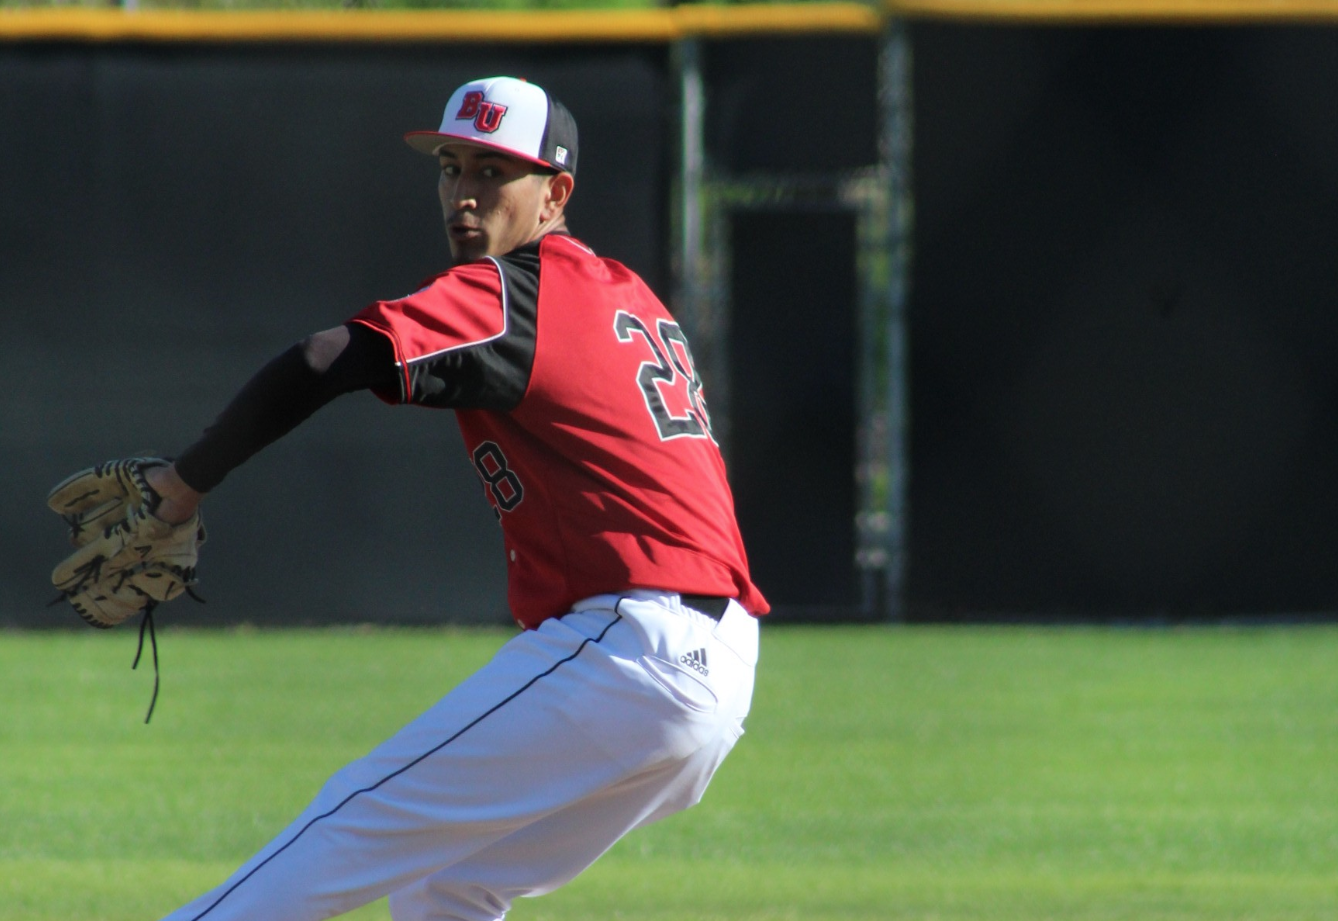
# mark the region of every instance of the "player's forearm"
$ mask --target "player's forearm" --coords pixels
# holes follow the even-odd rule
[[[339,327],[317,334],[290,348],[262,368],[242,389],[200,438],[176,459],[173,471],[185,486],[199,494],[207,493],[219,484],[227,474],[262,449],[288,433],[341,393],[397,382],[389,341],[365,328]]]
[[[218,485],[228,473],[264,447],[286,434],[335,396],[319,387],[319,378],[306,365],[299,346],[294,346],[270,362],[250,380],[197,441],[177,457],[175,470],[183,482],[199,493],[206,493]]]

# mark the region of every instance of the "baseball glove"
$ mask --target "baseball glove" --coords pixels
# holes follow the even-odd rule
[[[75,473],[57,485],[48,496],[48,505],[67,522],[75,551],[56,566],[51,576],[54,585],[88,624],[101,628],[111,628],[140,612],[151,612],[157,604],[176,598],[195,584],[199,549],[206,537],[198,512],[183,524],[173,525],[156,518],[153,513],[162,499],[147,482],[146,470],[169,463],[161,458],[135,457],[101,464]]]

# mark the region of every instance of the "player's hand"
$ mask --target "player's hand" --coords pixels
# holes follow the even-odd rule
[[[146,472],[146,478],[149,484],[161,499],[153,512],[154,516],[170,524],[180,524],[192,518],[196,513],[204,494],[198,492],[186,484],[177,473],[174,465],[149,468]]]

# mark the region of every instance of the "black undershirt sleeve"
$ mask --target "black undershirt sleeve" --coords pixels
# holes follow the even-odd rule
[[[175,459],[176,470],[188,486],[202,493],[214,489],[230,472],[266,446],[280,438],[339,395],[367,388],[398,390],[399,384],[391,340],[361,324],[351,323],[307,337],[272,360],[249,381],[196,442]]]

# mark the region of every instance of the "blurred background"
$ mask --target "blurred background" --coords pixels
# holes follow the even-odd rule
[[[0,626],[79,626],[46,579],[66,545],[44,495],[66,473],[107,458],[184,449],[261,364],[307,333],[340,323],[374,299],[399,296],[446,265],[433,163],[402,144],[404,131],[436,127],[448,93],[465,79],[499,72],[526,76],[566,102],[581,125],[581,170],[570,225],[593,248],[636,269],[695,330],[757,580],[784,621],[1271,621],[1330,618],[1338,607],[1338,442],[1334,240],[1338,239],[1338,18],[1042,18],[1007,0],[990,16],[960,14],[990,4],[940,3],[722,7],[555,13],[515,34],[510,19],[451,24],[448,12],[328,11],[354,24],[332,38],[306,19],[259,27],[244,14],[185,27],[153,10],[0,8],[0,356],[4,502],[0,504]],[[199,604],[173,605],[173,623],[505,623],[501,538],[448,413],[385,406],[363,393],[341,399],[239,470],[209,500]],[[422,15],[422,37],[393,35],[384,17]]]

